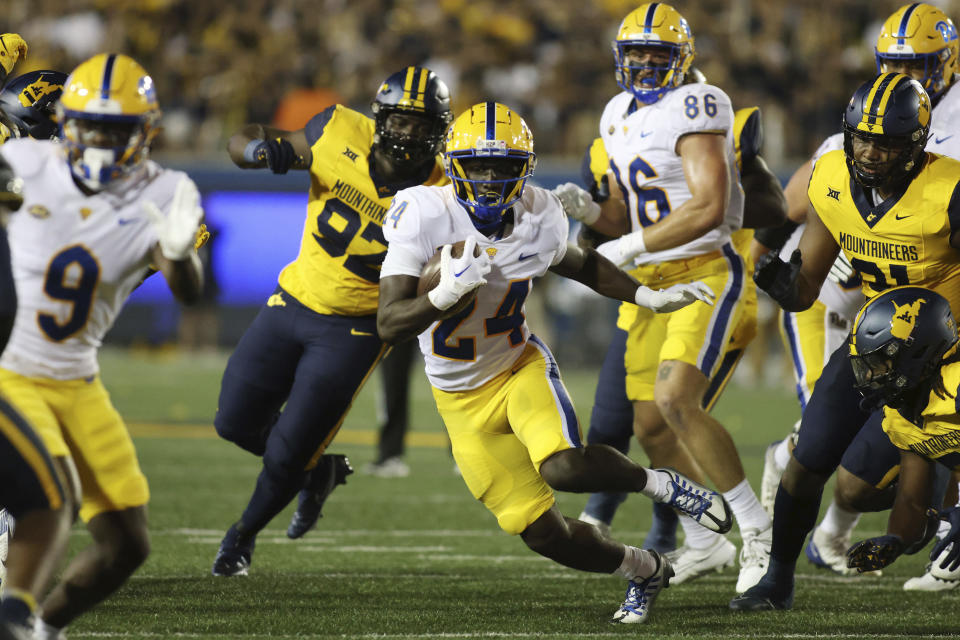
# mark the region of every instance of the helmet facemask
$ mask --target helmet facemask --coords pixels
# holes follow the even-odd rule
[[[396,164],[401,167],[418,168],[433,161],[436,155],[442,151],[445,130],[451,120],[451,113],[433,114],[374,102],[372,107],[374,112],[375,126],[374,144]]]
[[[906,53],[894,54],[876,52],[875,56],[878,73],[897,72],[909,75],[918,81],[928,93],[932,99],[936,99],[949,85],[953,78],[944,78],[945,65],[951,54],[947,47],[938,52],[925,54]]]
[[[658,41],[632,40],[622,41],[616,40],[614,44],[617,83],[620,88],[631,93],[643,104],[652,104],[660,100],[666,92],[681,85],[684,79],[686,70],[693,56],[680,45]],[[648,58],[643,63],[635,62],[642,57]]]
[[[535,162],[535,154],[511,149],[499,154],[483,154],[471,150],[447,154],[447,172],[453,182],[456,197],[475,221],[479,230],[483,231],[487,228],[495,228],[500,222],[504,211],[520,199],[526,181],[533,173]]]
[[[156,134],[151,118],[127,117],[82,117],[67,114],[63,116],[61,133],[70,168],[75,178],[92,191],[100,191],[110,182],[129,174],[147,157],[150,143]]]
[[[923,382],[915,380],[912,386],[908,377],[897,370],[897,360],[901,350],[899,341],[891,340],[879,348],[866,354],[851,356],[850,359],[856,382],[855,387],[864,396],[860,406],[865,409],[877,409],[885,405],[896,408],[903,404],[904,395],[913,387],[917,386]]]
[[[869,134],[844,125],[844,148],[848,164],[857,182],[864,187],[880,189],[890,192],[913,176],[919,168],[927,137],[926,132],[917,131],[910,137],[900,137]],[[885,161],[870,162],[859,160],[858,156],[870,152],[859,148],[862,144],[871,143],[889,155]]]

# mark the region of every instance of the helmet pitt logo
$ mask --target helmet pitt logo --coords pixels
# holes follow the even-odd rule
[[[947,42],[957,39],[958,35],[955,27],[952,23],[945,21],[939,21],[934,27],[941,35],[944,41]]]
[[[894,307],[895,311],[891,319],[891,335],[903,341],[909,341],[917,322],[920,306],[927,302],[925,298],[920,298],[910,304],[898,305],[895,301],[891,300]]]

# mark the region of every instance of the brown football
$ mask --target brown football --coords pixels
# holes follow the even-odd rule
[[[418,284],[417,295],[423,295],[437,286],[441,278],[440,270],[441,254],[439,248],[422,269]],[[451,317],[466,308],[475,297],[478,290],[474,289],[463,297],[451,307],[443,312],[442,318]],[[451,254],[452,258],[460,258],[463,254],[465,241],[460,241],[452,245]],[[481,250],[478,244],[474,251],[474,256],[480,256]]]

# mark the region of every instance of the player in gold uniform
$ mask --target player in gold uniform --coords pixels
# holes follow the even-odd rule
[[[844,114],[844,150],[827,153],[818,160],[807,191],[812,207],[799,247],[787,264],[771,253],[759,259],[754,280],[787,310],[798,311],[810,307],[841,249],[863,278],[863,291],[868,299],[891,287],[907,285],[926,286],[942,294],[953,305],[960,305],[960,269],[955,254],[960,242],[960,162],[923,150],[929,131],[931,103],[920,83],[903,74],[885,73],[857,88]],[[805,538],[816,520],[823,485],[871,414],[862,409],[843,347],[831,356],[805,410],[797,443],[780,484],[775,501],[774,532],[769,570],[757,586],[732,601],[730,607],[740,610],[786,609],[792,607],[794,567]]]
[[[882,428],[901,454],[900,473],[896,498],[889,521],[887,534],[863,541],[850,548],[847,555],[848,566],[861,571],[877,570],[891,563],[902,553],[915,553],[923,549],[937,531],[938,520],[943,519],[950,526],[929,554],[935,570],[950,572],[960,568],[960,507],[954,506],[938,514],[943,496],[937,494],[937,474],[947,469],[960,470],[960,430],[956,421],[958,396],[960,392],[960,359],[956,352],[944,358],[958,340],[955,320],[947,300],[930,289],[908,286],[890,289],[867,303],[858,314],[850,340],[849,355],[857,386],[868,405],[884,408],[870,419],[882,419]]]
[[[229,140],[232,161],[242,168],[267,168],[282,174],[292,168],[310,171],[311,183],[299,257],[282,270],[277,287],[232,354],[224,373],[214,426],[222,437],[263,458],[263,468],[247,508],[222,541],[211,572],[219,576],[247,575],[257,533],[300,492],[298,508],[286,533],[292,538],[300,537],[315,524],[327,495],[353,471],[343,455],[324,455],[358,391],[388,349],[375,330],[380,268],[388,246],[381,229],[396,191],[420,184],[439,185],[447,182],[437,155],[451,117],[448,88],[432,71],[419,67],[409,67],[388,77],[375,95],[374,120],[342,105],[335,105],[314,116],[302,130],[292,132],[249,124]]]

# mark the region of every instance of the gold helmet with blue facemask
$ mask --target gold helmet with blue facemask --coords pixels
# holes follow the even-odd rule
[[[475,227],[483,233],[490,233],[500,225],[504,212],[520,199],[526,181],[533,174],[536,162],[531,131],[522,118],[507,106],[492,101],[476,104],[456,118],[447,132],[444,159],[445,172],[452,181],[456,198],[469,214]]]
[[[628,14],[619,27],[616,38],[612,44],[616,65],[616,80],[620,88],[631,93],[643,104],[652,104],[658,101],[668,92],[680,86],[689,70],[695,55],[694,38],[687,22],[677,10],[665,3],[654,2],[642,5]],[[631,64],[629,50],[637,48],[662,49],[666,55],[664,63],[651,60],[643,64]]]
[[[157,124],[161,114],[156,97],[153,80],[137,62],[125,55],[111,53],[98,55],[80,64],[67,78],[57,109],[57,115],[70,167],[75,178],[91,191],[99,191],[112,181],[127,175],[140,165],[148,155],[150,144],[158,132]]]
[[[927,3],[912,3],[897,10],[884,22],[877,40],[875,52],[878,73],[892,71],[896,65],[914,64],[923,66],[923,77],[917,79],[934,101],[953,82],[955,73],[960,72],[960,43],[955,25],[941,10]]]

